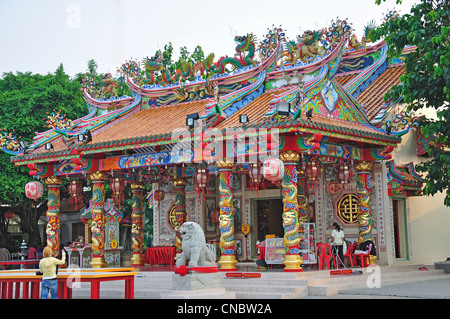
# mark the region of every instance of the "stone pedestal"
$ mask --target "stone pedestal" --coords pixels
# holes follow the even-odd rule
[[[218,272],[214,273],[203,273],[193,272],[182,276],[178,274],[173,274],[172,289],[177,290],[195,290],[202,289],[221,288],[221,276]]]
[[[217,272],[215,273],[203,273],[193,272],[182,276],[178,274],[172,274],[172,290],[166,293],[161,295],[161,298],[166,299],[235,299],[236,297],[234,292],[227,292],[221,285],[221,274]]]

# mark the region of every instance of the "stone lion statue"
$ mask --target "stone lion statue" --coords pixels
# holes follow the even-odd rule
[[[216,266],[215,260],[216,256],[216,251],[213,245],[206,243],[204,232],[200,225],[194,222],[184,222],[179,229],[182,240],[182,252],[177,255],[176,266],[186,265],[188,261],[188,267],[209,267]]]

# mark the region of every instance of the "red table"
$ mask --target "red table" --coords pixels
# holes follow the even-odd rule
[[[174,265],[175,263],[176,248],[173,246],[157,246],[153,247],[148,247],[145,253],[144,260],[146,264],[154,265],[165,264],[170,265]]]
[[[72,299],[72,289],[67,282],[74,279],[80,282],[91,282],[91,292],[90,299],[100,299],[100,283],[107,281],[125,280],[125,299],[134,299],[134,276],[138,274],[137,272],[94,272],[90,273],[86,272],[82,272],[75,274],[70,274],[70,272],[65,273],[67,274],[61,275],[58,274],[58,295],[59,299]]]
[[[39,264],[40,260],[41,259],[29,259],[25,260],[16,260],[4,261],[0,261],[0,266],[4,268],[2,269],[5,270],[8,265],[25,265],[25,267],[26,269],[28,265],[35,264]]]

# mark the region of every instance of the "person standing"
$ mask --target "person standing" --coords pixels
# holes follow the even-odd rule
[[[335,221],[333,224],[333,229],[331,234],[332,240],[332,249],[333,253],[336,257],[336,262],[339,266],[339,264],[345,265],[343,263],[343,252],[344,236],[344,232],[341,228],[339,224]]]
[[[47,299],[50,292],[52,299],[58,299],[57,274],[57,266],[65,264],[66,254],[64,250],[62,250],[62,256],[61,260],[56,258],[52,257],[52,249],[48,246],[43,249],[43,257],[39,264],[39,269],[42,274],[41,299]]]

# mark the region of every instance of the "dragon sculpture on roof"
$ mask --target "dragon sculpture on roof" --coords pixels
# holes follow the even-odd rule
[[[285,43],[285,50],[282,55],[282,63],[288,62],[292,64],[296,64],[299,60],[304,63],[309,62],[313,60],[318,56],[323,57],[325,53],[325,48],[319,43],[323,38],[324,32],[323,30],[313,31],[308,30],[301,36],[297,36],[297,41],[291,40]]]
[[[117,97],[118,93],[119,83],[114,79],[110,73],[105,74],[101,76],[95,75],[89,74],[91,73],[86,73],[83,77],[81,83],[81,88],[86,90],[90,96],[96,99],[108,99],[112,97]]]
[[[324,57],[337,47],[345,38],[349,38],[351,33],[351,27],[346,20],[337,19],[336,21],[333,21],[331,27],[315,31],[308,30],[301,35],[297,35],[295,40],[287,41],[284,46],[284,50],[281,56],[281,64],[289,63],[294,65],[300,61],[302,63],[310,63],[318,58]]]
[[[376,24],[374,20],[371,20],[364,28],[364,32],[360,42],[355,34],[356,33],[352,33],[350,37],[349,42],[347,49],[347,52],[357,50],[366,49],[366,45],[371,42],[369,39],[369,33],[376,28]]]
[[[133,60],[126,61],[118,70],[118,72],[131,78],[136,85],[159,85],[164,86],[188,80],[193,81],[196,77],[200,76],[205,79],[209,78],[215,74],[234,71],[250,65],[256,66],[256,61],[254,60],[256,48],[256,37],[251,33],[244,36],[235,36],[234,40],[237,44],[235,57],[230,57],[226,56],[222,57],[216,62],[214,62],[214,53],[209,54],[206,58],[201,61],[192,62],[184,60],[181,61],[181,67],[173,70],[163,64],[163,55],[161,51],[157,51],[153,57],[146,57],[140,62]]]

